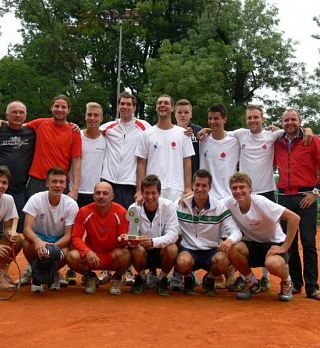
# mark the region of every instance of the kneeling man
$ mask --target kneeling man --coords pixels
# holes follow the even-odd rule
[[[74,249],[68,255],[68,265],[77,272],[84,275],[85,292],[91,294],[96,292],[96,288],[99,284],[98,278],[93,270],[110,270],[115,271],[109,290],[109,294],[116,295],[121,294],[121,284],[122,276],[131,263],[130,253],[129,250],[119,243],[118,238],[122,235],[127,233],[128,229],[128,222],[126,219],[126,209],[117,203],[112,202],[114,196],[112,186],[106,182],[100,182],[95,185],[93,197],[94,202],[81,208],[78,213],[73,227],[71,241]],[[86,232],[85,240],[82,239]]]
[[[178,206],[177,211],[182,239],[176,264],[176,268],[180,273],[184,275],[184,292],[189,295],[195,294],[194,286],[195,287],[192,271],[203,269],[208,272],[203,281],[203,287],[207,296],[215,296],[216,292],[214,277],[226,273],[230,264],[227,254],[228,249],[235,243],[241,240],[241,233],[234,221],[230,212],[226,207],[223,201],[217,200],[208,194],[211,189],[212,179],[211,175],[207,170],[201,169],[196,171],[193,177],[193,195],[184,199]],[[222,236],[228,236],[225,240],[221,241]]]
[[[254,293],[260,292],[259,283],[252,271],[250,267],[266,267],[270,273],[281,278],[281,289],[279,295],[279,300],[285,302],[292,301],[292,287],[288,265],[288,250],[293,240],[297,230],[300,219],[298,215],[260,195],[251,195],[252,185],[251,179],[247,174],[238,172],[230,178],[230,186],[233,197],[226,200],[227,205],[243,234],[242,241],[233,246],[229,250],[228,255],[231,261],[234,265],[246,279],[244,289],[237,294],[237,299],[244,300],[250,299]],[[287,234],[284,233],[280,225],[279,219],[287,221]]]
[[[71,231],[78,208],[77,203],[71,198],[63,193],[66,188],[67,182],[67,175],[63,169],[59,167],[54,167],[48,170],[46,184],[49,190],[37,193],[30,197],[23,209],[25,216],[23,249],[25,256],[30,264],[37,260],[41,260],[46,264],[46,259],[51,258],[49,250],[54,250],[59,257],[59,261],[57,263],[58,270],[66,264],[66,259],[69,249]],[[56,271],[53,282],[51,286],[52,290],[60,290],[60,276],[58,271]],[[44,292],[43,284],[36,282],[34,278],[31,287],[31,292]],[[37,269],[37,274],[42,271]],[[33,264],[39,264],[38,261]],[[60,250],[62,252],[59,256]]]
[[[134,284],[132,288],[132,292],[137,294],[142,292],[145,275],[144,269],[154,270],[161,267],[161,272],[158,278],[157,288],[159,295],[169,296],[167,275],[173,267],[176,259],[178,249],[175,243],[178,238],[179,226],[176,211],[172,202],[164,198],[160,197],[161,189],[161,183],[159,179],[156,175],[148,175],[142,180],[141,187],[143,202],[142,207],[135,203],[130,206],[137,209],[140,219],[139,233],[140,237],[138,246],[131,248],[132,263],[138,274],[136,275]]]

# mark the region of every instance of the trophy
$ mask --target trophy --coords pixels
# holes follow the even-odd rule
[[[139,235],[138,229],[140,222],[140,217],[136,207],[132,207],[127,210],[126,217],[127,221],[129,221],[130,225],[130,227],[127,236],[128,241],[133,240],[138,240],[144,237],[140,236]]]

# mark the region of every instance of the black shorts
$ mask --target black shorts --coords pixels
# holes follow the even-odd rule
[[[179,250],[179,254],[181,252],[188,252],[192,257],[194,261],[193,270],[194,271],[195,271],[199,269],[203,269],[207,271],[210,271],[212,263],[212,259],[215,254],[216,254],[217,250],[216,248],[207,250],[194,250],[190,249],[180,246]]]
[[[247,247],[249,251],[248,263],[250,267],[264,267],[265,265],[265,261],[267,253],[272,246],[275,245],[281,246],[282,244],[283,243],[279,243],[265,242],[265,243],[250,241],[243,241]],[[279,254],[284,260],[287,265],[289,258],[288,252],[287,252],[283,254]]]
[[[27,200],[33,195],[36,193],[46,191],[48,190],[48,187],[46,185],[46,180],[43,180],[32,177],[29,177],[29,178],[26,189]]]
[[[110,182],[104,179],[101,179],[101,181],[107,182],[111,185],[113,189],[114,197],[113,201],[121,205],[127,209],[129,208],[129,206],[135,202],[134,196],[136,192],[136,186],[132,185],[120,184],[116,184],[112,182]]]
[[[84,206],[94,202],[93,198],[93,194],[78,193],[78,197],[77,202],[79,208],[83,207]]]
[[[275,202],[276,202],[275,197],[275,192],[273,191],[269,191],[267,192],[259,193],[258,195],[264,196],[265,197],[269,199],[270,201]]]
[[[152,249],[146,249],[147,255],[147,264],[146,268],[150,270],[153,270],[158,268],[162,268],[161,255],[161,249],[159,248],[156,248]]]

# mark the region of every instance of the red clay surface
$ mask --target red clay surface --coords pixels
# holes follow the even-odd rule
[[[1,332],[0,347],[75,347],[79,348],[86,347],[224,347],[320,347],[320,302],[306,298],[304,294],[295,295],[292,303],[281,303],[276,299],[279,288],[279,280],[271,277],[272,288],[271,292],[255,295],[250,301],[237,301],[234,294],[224,290],[218,290],[218,296],[210,299],[204,295],[200,287],[198,289],[199,294],[192,297],[176,292],[165,298],[156,294],[154,290],[146,290],[142,295],[132,295],[128,287],[123,287],[123,294],[119,296],[112,296],[107,293],[108,284],[99,288],[97,294],[89,295],[84,293],[79,280],[77,286],[62,289],[58,292],[47,290],[41,294],[31,294],[29,286],[21,288],[14,299],[0,302],[1,317],[0,322]],[[18,255],[18,260],[22,267],[25,262],[23,256]],[[318,233],[318,246],[320,240]],[[204,274],[199,272],[200,277]]]

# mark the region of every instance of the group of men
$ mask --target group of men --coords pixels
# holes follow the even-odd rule
[[[14,286],[8,274],[10,245],[15,245],[17,254],[22,243],[24,253],[35,275],[39,264],[34,261],[50,259],[49,245],[58,247],[61,252],[49,286],[56,290],[65,284],[58,270],[67,263],[70,268],[67,273],[67,281],[76,280],[74,271],[82,274],[86,293],[94,293],[100,282],[94,270],[114,271],[109,292],[116,295],[121,293],[121,279],[132,264],[136,272],[131,292],[141,293],[144,287],[152,286],[148,280],[150,273],[156,281],[158,294],[169,295],[168,275],[173,268],[182,279],[184,292],[192,295],[195,291],[195,270],[202,268],[207,271],[202,283],[205,293],[211,296],[216,294],[215,277],[227,273],[231,263],[239,271],[242,282],[237,295],[237,299],[247,299],[264,288],[249,267],[265,267],[264,278],[268,281],[268,272],[281,278],[280,301],[290,301],[293,293],[301,292],[303,284],[302,269],[298,249],[298,225],[304,254],[304,278],[307,297],[320,300],[316,244],[315,242],[318,187],[317,176],[320,160],[320,144],[318,136],[310,136],[308,145],[304,144],[300,116],[296,110],[288,108],[283,115],[283,131],[271,132],[263,130],[263,113],[259,106],[249,106],[246,111],[247,128],[226,133],[227,112],[223,104],[213,104],[208,110],[209,135],[201,142],[195,138],[201,127],[191,124],[192,106],[187,100],[179,100],[175,106],[170,96],[164,94],[157,99],[156,108],[159,122],[152,127],[145,121],[135,118],[136,100],[134,96],[125,91],[118,100],[120,118],[101,126],[103,115],[102,106],[92,102],[87,104],[85,116],[87,128],[80,133],[66,121],[71,102],[64,96],[55,97],[51,108],[52,118],[36,119],[23,126],[26,116],[26,106],[18,100],[9,104],[6,113],[8,122],[0,128],[0,164],[8,166],[12,173],[8,193],[14,197],[20,218],[19,232],[23,232],[25,240],[4,233],[0,250],[1,263],[0,286],[8,289]],[[126,235],[129,227],[125,211],[131,206],[139,213],[139,240],[130,240]],[[279,205],[274,202],[273,160],[279,168]],[[33,281],[31,291],[43,292],[43,284]],[[12,213],[0,217],[8,225],[13,218]],[[178,123],[174,125],[171,118],[173,111]]]

